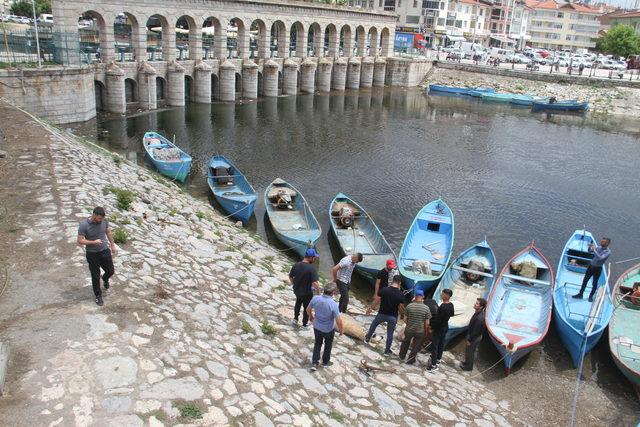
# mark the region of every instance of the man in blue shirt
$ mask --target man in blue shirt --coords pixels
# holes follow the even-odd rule
[[[578,294],[574,295],[573,298],[579,299],[583,299],[583,294],[590,279],[593,278],[591,292],[589,298],[589,302],[592,302],[598,286],[598,282],[602,271],[603,266],[609,257],[611,253],[608,247],[611,240],[608,238],[602,238],[599,246],[596,247],[593,243],[589,245],[589,252],[593,253],[593,258],[592,258],[584,276],[581,288]]]
[[[314,296],[306,310],[309,320],[313,322],[315,340],[312,359],[312,366],[311,370],[315,371],[319,365],[321,349],[324,341],[324,349],[322,357],[322,365],[326,367],[331,366],[330,358],[336,326],[341,335],[343,332],[343,325],[337,302],[332,298],[337,289],[337,285],[332,282],[325,285],[323,294]]]

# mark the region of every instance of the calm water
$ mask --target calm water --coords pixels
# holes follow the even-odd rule
[[[140,141],[146,130],[157,130],[175,141],[195,158],[187,188],[195,196],[207,198],[206,162],[214,153],[227,155],[241,168],[259,194],[278,176],[290,181],[305,195],[326,233],[329,229],[327,209],[332,197],[341,190],[363,204],[394,248],[398,251],[415,213],[429,201],[441,196],[454,211],[456,226],[454,254],[487,237],[501,263],[533,239],[554,265],[571,231],[584,225],[597,236],[611,236],[614,261],[640,256],[640,171],[640,134],[616,132],[615,127],[574,116],[549,116],[503,105],[480,103],[472,99],[426,95],[417,90],[377,90],[334,95],[312,95],[266,99],[243,105],[223,104],[197,105],[131,117],[89,122],[77,128],[78,132],[93,138],[139,163],[145,163]],[[264,207],[260,196],[255,218],[250,226],[264,235]],[[332,260],[324,256],[322,269],[327,273]],[[328,239],[319,241],[322,252],[329,252]],[[615,268],[619,273],[627,264]]]
[[[332,198],[339,190],[353,196],[371,214],[393,247],[398,251],[415,213],[429,201],[441,196],[454,211],[456,227],[454,255],[487,236],[501,264],[533,239],[555,266],[565,242],[574,230],[584,225],[596,235],[612,237],[613,261],[640,256],[640,140],[640,124],[629,121],[614,125],[577,116],[549,116],[507,106],[486,104],[470,99],[428,96],[417,90],[386,90],[330,95],[309,95],[261,100],[255,103],[198,105],[130,117],[92,121],[75,127],[75,131],[91,138],[137,162],[145,163],[140,141],[146,130],[157,130],[175,141],[195,158],[187,189],[198,197],[207,198],[206,161],[214,154],[225,154],[239,166],[260,194],[276,176],[288,180],[303,192],[326,232],[319,245],[322,254],[330,253],[327,209]],[[605,339],[592,353],[599,383],[614,392],[632,396],[631,387],[613,366]],[[553,360],[562,375],[576,375],[553,329],[543,344],[543,353],[534,353],[525,362],[529,369],[541,369],[540,359]],[[499,358],[489,340],[484,340],[479,368],[487,368]],[[249,226],[266,237],[263,201],[259,196],[256,217]],[[328,276],[330,266],[337,255],[334,247],[333,257],[322,256],[322,271]],[[614,266],[614,278],[632,263]]]

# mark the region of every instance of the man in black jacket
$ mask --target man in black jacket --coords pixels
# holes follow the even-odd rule
[[[482,339],[485,328],[485,314],[486,300],[483,298],[478,298],[474,305],[475,312],[471,318],[470,321],[466,337],[465,357],[465,361],[461,363],[460,368],[465,371],[471,371],[473,368],[476,351]]]

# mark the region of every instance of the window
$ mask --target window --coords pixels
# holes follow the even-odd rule
[[[423,0],[423,1],[422,5],[423,9],[430,9],[435,10],[439,9],[440,2],[436,1]]]
[[[418,8],[418,0],[414,0],[413,4],[413,8]]]
[[[563,14],[562,12],[558,12],[557,14],[557,18],[563,18]],[[401,0],[397,0],[399,1]]]
[[[445,3],[443,2],[440,3],[440,8],[441,10],[445,10]]]
[[[457,7],[457,12],[461,12],[460,13],[462,12],[462,7],[463,6],[459,5]]]
[[[572,37],[571,35],[567,35],[566,38],[567,41],[569,41],[573,38]]]
[[[407,15],[406,18],[406,23],[409,24],[419,24],[420,22],[420,16],[415,16]]]
[[[397,0],[397,7],[400,8],[401,6],[401,0]]]
[[[377,7],[382,8],[383,6],[383,0],[379,0],[379,6]]]
[[[444,26],[445,24],[445,19],[443,18],[438,18],[437,23],[438,26]]]
[[[465,13],[469,13],[469,6],[465,6]]]
[[[483,14],[484,10],[482,9],[479,10],[479,15],[482,16],[483,16]]]

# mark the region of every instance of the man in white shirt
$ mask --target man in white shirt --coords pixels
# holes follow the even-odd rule
[[[355,253],[351,255],[348,255],[341,259],[339,263],[334,266],[331,271],[333,280],[337,285],[340,292],[339,309],[340,313],[346,313],[349,300],[349,287],[353,271],[357,263],[363,261],[363,255],[360,253]]]

